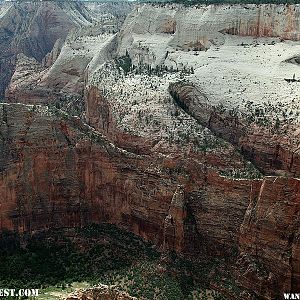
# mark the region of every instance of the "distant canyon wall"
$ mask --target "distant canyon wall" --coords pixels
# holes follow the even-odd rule
[[[264,4],[256,5],[252,4],[238,5],[200,5],[188,7],[181,7],[174,4],[164,6],[146,5],[138,6],[129,14],[121,31],[121,40],[119,51],[123,53],[125,49],[134,43],[134,35],[145,34],[165,34],[165,38],[161,42],[176,48],[177,47],[184,50],[195,49],[203,50],[213,45],[217,46],[224,43],[224,34],[258,37],[271,37],[292,40],[300,40],[300,5],[286,5]],[[164,58],[162,57],[152,57],[148,57],[149,62]],[[134,53],[136,60],[143,54],[138,52]]]
[[[3,99],[5,90],[9,83],[15,67],[16,59],[17,54],[22,53],[28,56],[36,59],[41,62],[44,57],[50,52],[58,39],[64,39],[71,30],[89,21],[84,18],[84,8],[79,4],[72,3],[59,5],[53,2],[48,1],[40,3],[6,3],[0,4],[1,13],[0,14],[0,62],[1,66],[0,85],[0,99]],[[81,7],[83,13],[72,14],[72,11],[80,10]]]
[[[30,59],[34,59],[42,65],[49,68],[59,56],[62,47],[68,34],[74,31],[79,31],[83,28],[88,28],[94,26],[97,22],[101,22],[106,18],[113,18],[117,15],[116,27],[120,27],[126,16],[131,9],[132,3],[122,3],[118,4],[110,3],[59,2],[53,1],[44,1],[42,2],[6,2],[0,4],[0,66],[1,70],[0,79],[0,100],[4,99],[6,90],[8,88],[6,98],[14,97],[17,102],[22,102],[21,97],[11,96],[9,88],[11,78],[15,72],[19,54],[23,54]],[[32,89],[26,92],[32,94],[33,98],[50,99],[46,83],[41,88],[37,88],[37,92]],[[36,76],[38,70],[34,70],[30,75]],[[33,79],[36,85],[41,81],[41,77],[39,81]],[[22,89],[26,88],[23,84]],[[50,92],[54,92],[52,88]]]
[[[75,5],[65,4],[61,7],[53,3],[43,2],[38,5],[13,4],[7,10],[2,3],[3,12],[0,16],[0,26],[2,30],[2,38],[5,43],[1,43],[2,51],[1,66],[4,71],[1,78],[0,86],[2,99],[6,88],[6,98],[13,102],[24,102],[21,96],[24,89],[26,93],[26,101],[30,103],[30,94],[35,102],[52,101],[55,96],[48,96],[64,89],[70,93],[73,89],[77,94],[86,78],[91,78],[95,69],[87,66],[89,62],[97,61],[97,52],[91,49],[85,52],[85,58],[80,58],[81,52],[77,49],[82,49],[86,46],[84,40],[80,43],[79,39],[66,51],[60,52],[65,38],[71,30],[78,31],[79,27],[88,28],[101,16],[101,9],[90,5],[86,7],[82,4]],[[224,34],[259,37],[271,37],[296,41],[300,39],[299,17],[300,11],[300,5],[276,5],[272,4],[250,5],[201,5],[194,7],[184,7],[174,4],[165,6],[145,5],[138,5],[133,8],[126,19],[119,34],[116,49],[112,49],[109,54],[124,55],[128,49],[134,64],[145,63],[154,66],[164,62],[167,56],[167,52],[176,49],[185,51],[197,49],[204,50],[213,46],[218,47],[225,42]],[[18,83],[12,75],[19,72],[17,61],[17,56],[20,52],[30,58],[34,58],[43,63],[44,68],[40,75],[40,81],[35,79],[37,70],[27,73],[22,83]],[[149,38],[149,47],[139,48],[139,38],[144,35]],[[11,22],[14,18],[23,24],[20,28]],[[72,67],[66,68],[62,62],[69,59]],[[131,10],[127,6],[122,14],[116,9],[123,17]],[[36,88],[26,89],[26,85],[36,84]],[[72,61],[69,57],[71,53],[77,60]],[[23,11],[30,8],[29,13],[24,15]],[[64,84],[57,82],[57,78],[62,79]],[[59,62],[51,68],[57,58]],[[67,74],[64,79],[60,74]],[[87,62],[78,64],[82,60]],[[99,47],[103,48],[100,42]]]

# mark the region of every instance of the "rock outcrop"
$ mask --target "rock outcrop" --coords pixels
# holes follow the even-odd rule
[[[194,193],[203,185],[203,192],[193,196],[194,202],[203,202],[200,207],[192,207],[192,214],[199,215],[199,230],[204,233],[209,229],[211,237],[223,244],[237,243],[238,230],[247,207],[251,183],[225,179],[195,160],[170,154],[166,155],[160,154],[140,155],[125,151],[115,146],[99,133],[78,119],[68,117],[58,110],[35,106],[26,106],[19,104],[1,106],[1,153],[1,197],[3,208],[1,221],[2,229],[15,230],[20,232],[37,230],[49,227],[80,226],[94,222],[111,222],[125,227],[149,240],[153,240],[157,245],[162,244],[165,217],[170,213],[176,220],[178,201],[175,191],[178,185],[184,186],[185,193]],[[238,213],[234,190],[239,190],[240,206],[240,217],[236,219],[237,223],[225,226],[234,232],[220,232],[218,228],[213,228],[203,214],[210,205],[200,199],[215,199],[216,208],[226,204],[234,216]],[[222,199],[226,188],[228,198]],[[230,222],[224,217],[223,222]]]
[[[170,85],[169,90],[177,104],[197,120],[204,126],[208,128],[217,135],[228,141],[237,147],[245,157],[251,161],[262,170],[268,174],[282,174],[291,175],[296,177],[300,176],[300,167],[299,163],[300,159],[299,145],[300,137],[295,127],[290,126],[291,135],[286,136],[287,129],[285,127],[285,132],[275,130],[276,125],[271,123],[270,127],[259,126],[255,123],[249,123],[247,116],[239,114],[239,112],[226,111],[222,108],[211,105],[206,95],[198,88],[192,84],[187,82],[181,82]]]
[[[97,36],[98,32],[94,32],[90,28],[108,21],[115,23],[115,28],[109,24],[104,25],[112,28],[109,31],[112,35],[122,23],[132,4],[119,4],[123,8],[122,12],[115,4],[108,5],[102,4],[85,4],[82,2],[74,2],[44,1],[42,2],[18,2],[1,4],[0,25],[1,30],[0,37],[3,42],[0,43],[1,74],[0,89],[0,99],[4,99],[5,89],[9,86],[12,75],[16,72],[17,56],[21,53],[30,59],[33,58],[44,66],[50,68],[59,56],[62,49],[66,52],[63,59],[58,63],[60,64],[66,60],[65,64],[69,64],[69,69],[65,68],[59,72],[63,72],[67,78],[60,75],[58,80],[62,80],[65,84],[60,83],[60,88],[64,87],[67,80],[75,91],[77,91],[74,76],[84,68],[90,60],[88,56],[86,58],[81,54],[81,59],[78,59],[79,52],[83,50],[85,41],[78,42],[63,48],[63,45],[68,34],[80,29],[90,31],[92,36]],[[25,78],[21,86],[13,86],[8,89],[6,96],[10,101],[18,100],[22,103],[22,97],[18,93],[33,83],[37,74],[31,73],[29,68],[27,75],[34,76],[27,83]],[[40,74],[37,89],[46,89],[50,86],[53,93],[53,84],[57,89],[57,74],[53,68],[50,71],[50,73],[44,81],[42,78],[44,74]],[[33,98],[44,98],[41,93],[36,92],[32,88],[31,93]],[[73,52],[74,57],[72,61],[68,60],[67,56],[72,55]],[[14,95],[14,89],[18,88],[17,94]],[[83,74],[81,73],[80,80],[83,80]],[[75,70],[71,67],[75,63]],[[98,40],[92,40],[93,44]],[[115,21],[117,15],[119,20]]]
[[[273,177],[266,177],[263,181],[258,195],[250,199],[250,203],[247,209],[243,223],[241,227],[241,232],[239,240],[239,245],[241,253],[240,264],[241,279],[246,287],[268,298],[276,297],[276,290],[287,291],[296,291],[300,289],[299,254],[299,236],[300,221],[299,217],[300,197],[300,179]],[[255,268],[253,263],[252,268],[248,265],[243,265],[249,256],[263,267],[261,269]]]
[[[137,300],[137,298],[129,296],[127,293],[119,291],[113,287],[108,286],[104,285],[102,285],[92,288],[91,288],[76,292],[68,296],[65,300]]]
[[[186,244],[184,238],[185,228],[184,230],[185,221],[187,217],[185,198],[183,189],[179,186],[176,190],[174,194],[170,205],[169,214],[165,217],[164,231],[164,235],[163,250],[166,251],[175,250],[181,253],[184,248]]]
[[[277,37],[282,39],[295,40],[300,40],[299,29],[299,5],[278,5],[272,4],[252,5],[197,5],[190,7],[181,7],[174,4],[163,6],[144,6],[146,5],[137,6],[128,17],[121,32],[122,42],[118,50],[122,53],[133,46],[137,47],[140,34],[149,34],[153,36],[152,43],[149,43],[149,56],[154,55],[154,62],[159,63],[164,59],[164,54],[161,49],[171,47],[187,51],[196,49],[203,50],[215,45],[219,46],[225,43],[224,33],[233,35],[259,37]],[[133,56],[138,56],[138,53],[131,52]],[[146,63],[148,56],[144,57]]]
[[[1,56],[1,67],[4,71],[0,83],[0,98],[3,98],[5,88],[7,87],[14,69],[17,54],[22,53],[27,56],[34,58],[39,61],[42,61],[46,54],[50,52],[58,39],[64,39],[70,30],[84,24],[88,24],[91,20],[82,4],[73,2],[57,2],[45,1],[40,3],[34,2],[26,2],[4,4],[6,7],[0,16],[1,38],[0,50]]]

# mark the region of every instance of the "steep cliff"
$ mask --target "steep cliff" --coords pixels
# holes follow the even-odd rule
[[[299,260],[297,249],[298,221],[299,180],[295,179],[267,178],[263,180],[236,180],[222,177],[206,166],[189,157],[182,157],[175,154],[165,154],[137,155],[116,147],[103,136],[75,117],[69,117],[59,110],[38,106],[26,106],[19,104],[1,105],[1,179],[0,183],[1,215],[1,229],[23,232],[32,232],[50,228],[82,226],[92,223],[110,222],[123,227],[153,242],[164,251],[173,249],[186,255],[196,256],[201,253],[224,256],[239,247],[242,255],[254,256],[275,279],[271,282],[267,280],[261,282],[261,290],[253,289],[258,295],[269,296],[263,291],[272,289],[274,281],[279,283],[282,275],[286,276],[287,283],[278,284],[273,292],[277,295],[284,290],[299,287]],[[257,279],[244,272],[239,280],[241,285],[251,290]],[[283,238],[279,230],[273,231],[274,220],[285,234]],[[243,265],[247,270],[249,261],[245,261]],[[270,239],[270,246],[266,249],[265,244]],[[279,260],[274,270],[274,259]],[[284,245],[278,247],[277,240]],[[269,212],[270,206],[275,208]],[[260,225],[260,219],[265,220]],[[273,197],[276,192],[277,198]]]
[[[31,2],[8,3],[2,4],[5,8],[1,8],[0,22],[1,34],[1,67],[3,71],[0,84],[0,97],[3,98],[4,93],[14,69],[17,54],[22,53],[29,57],[32,57],[39,61],[41,61],[47,53],[51,51],[57,39],[64,39],[70,30],[84,24],[88,24],[91,20],[82,4],[73,2],[55,2],[45,1],[41,3]]]
[[[237,147],[246,158],[250,160],[263,171],[270,174],[274,173],[290,175],[298,177],[300,175],[299,138],[299,134],[296,126],[286,125],[282,128],[275,121],[272,117],[268,120],[269,124],[260,124],[254,120],[249,120],[248,116],[237,111],[227,111],[220,107],[213,106],[209,101],[208,97],[196,86],[187,82],[178,82],[180,83],[170,85],[169,90],[177,104],[202,124],[211,130],[217,135],[223,138]],[[286,136],[288,130],[290,135]]]
[[[107,139],[77,118],[68,117],[58,110],[37,106],[26,106],[19,104],[1,106],[1,137],[2,141],[1,176],[2,223],[2,228],[12,229],[22,232],[57,226],[78,226],[93,222],[111,222],[125,226],[148,239],[161,243],[163,238],[163,225],[168,214],[173,195],[178,185],[183,185],[186,192],[196,192],[200,185],[206,190],[198,193],[205,198],[218,199],[217,206],[226,201],[227,205],[236,207],[234,192],[241,184],[240,218],[236,222],[241,222],[248,203],[250,186],[247,182],[224,179],[194,159],[176,154],[163,154],[137,155],[118,148],[110,143]],[[230,244],[237,241],[236,233],[240,224],[238,223],[231,227],[235,234],[223,232],[224,236],[220,242]],[[210,228],[216,240],[220,238],[220,232],[216,229]],[[228,198],[221,200],[225,188],[229,191]],[[208,185],[219,186],[219,188],[204,188]],[[205,231],[203,222],[198,230]],[[228,208],[234,215],[238,212]],[[230,221],[225,218],[224,222]]]
[[[289,290],[298,291],[300,286],[299,275],[299,230],[300,180],[274,177],[266,177],[263,181],[258,196],[252,198],[246,212],[244,220],[241,229],[241,234],[239,240],[241,255],[240,263],[242,267],[240,271],[242,274],[241,278],[250,289],[256,290],[258,294],[264,294],[270,297],[276,297],[274,290]],[[246,260],[247,255],[251,257],[255,260],[262,262],[263,269],[261,275],[252,267],[247,269],[243,264]],[[249,278],[255,278],[259,282],[254,285],[250,282]],[[265,282],[268,282],[268,289],[266,289]]]
[[[127,18],[121,34],[122,42],[119,49],[123,54],[129,45],[138,45],[139,36],[143,34],[148,35],[142,42],[146,43],[149,42],[148,57],[142,57],[146,60],[152,58],[154,63],[162,62],[164,55],[162,48],[178,48],[186,51],[195,49],[202,50],[212,47],[223,45],[226,41],[225,32],[231,35],[259,37],[276,37],[289,40],[299,40],[299,5],[276,5],[272,4],[252,5],[198,5],[190,7],[182,7],[178,5],[173,4],[162,6],[149,6],[145,5],[137,6]],[[139,52],[133,54],[138,60]]]
[[[178,77],[174,75],[168,79],[170,92],[176,102],[182,109],[216,134],[234,145],[244,156],[267,174],[299,176],[299,102],[296,95],[300,92],[298,84],[292,84],[285,80],[293,77],[298,78],[300,70],[295,62],[298,50],[297,43],[284,41],[284,39],[297,40],[297,18],[299,6],[269,5],[200,6],[185,8],[174,5],[167,5],[163,7],[139,6],[129,15],[119,36],[118,54],[129,53],[132,63],[138,66],[146,64],[157,70],[157,64],[172,73],[179,71]]]
[[[229,5],[186,7],[175,5],[137,5],[126,19],[120,32],[116,15],[105,15],[95,3],[80,9],[81,4],[44,3],[40,4],[11,4],[1,8],[1,22],[10,22],[8,27],[0,24],[2,28],[10,28],[14,14],[28,7],[33,20],[41,14],[43,22],[47,19],[45,13],[53,10],[58,23],[48,28],[52,33],[45,47],[34,56],[29,48],[13,47],[9,70],[16,68],[6,92],[6,100],[12,103],[0,105],[0,229],[21,232],[32,232],[55,227],[74,227],[103,222],[113,223],[155,243],[164,254],[174,251],[189,258],[230,257],[232,265],[227,272],[235,278],[239,290],[230,289],[222,278],[211,282],[231,299],[241,299],[243,290],[251,298],[277,299],[283,292],[299,290],[300,274],[299,249],[299,206],[300,146],[299,117],[300,70],[296,59],[299,54],[298,33],[299,6],[269,5]],[[32,26],[25,16],[17,22],[31,38]],[[23,35],[16,28],[9,41],[21,41]],[[36,21],[36,27],[49,27]],[[62,39],[57,38],[63,29]],[[16,102],[35,105],[12,104]],[[210,277],[219,278],[213,272]]]
[[[93,25],[100,24],[106,20],[115,20],[117,14],[118,20],[116,25],[117,29],[121,24],[132,4],[120,4],[122,10],[115,4],[85,4],[82,2],[77,2],[69,1],[65,2],[55,1],[44,1],[42,2],[22,2],[6,3],[0,4],[1,13],[0,16],[0,33],[1,41],[0,45],[1,61],[1,68],[0,95],[0,99],[4,98],[4,93],[15,70],[15,66],[17,61],[17,55],[21,53],[30,58],[34,58],[40,63],[43,61],[48,67],[53,64],[56,59],[69,32],[83,28],[88,28]],[[73,51],[78,52],[80,45],[76,45],[72,50],[68,49],[69,52]],[[12,90],[7,96],[10,100]],[[68,75],[73,70],[65,71]],[[28,73],[34,76],[37,74]],[[38,94],[37,97],[44,96]],[[18,101],[22,98],[18,96]],[[27,87],[23,85],[24,90]],[[92,34],[97,36],[97,33]],[[84,64],[84,61],[79,64]],[[34,93],[32,88],[31,93]],[[83,56],[80,57],[85,60]],[[111,29],[111,32],[115,30]],[[78,60],[78,56],[75,60]]]

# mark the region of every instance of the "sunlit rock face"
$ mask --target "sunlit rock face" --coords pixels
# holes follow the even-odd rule
[[[81,25],[90,22],[85,17],[85,9],[80,3],[62,3],[46,1],[41,3],[33,2],[7,3],[1,5],[0,23],[1,31],[0,35],[2,41],[0,45],[1,49],[1,66],[4,71],[0,82],[1,92],[0,96],[3,98],[4,91],[9,82],[11,76],[14,70],[16,59],[16,54],[20,53],[33,58],[41,62],[47,53],[51,51],[57,39],[64,39],[70,30]]]
[[[11,77],[15,71],[16,64],[18,60],[17,54],[21,53],[30,59],[33,58],[39,62],[44,64],[48,67],[53,64],[59,54],[66,37],[71,31],[85,28],[108,19],[113,19],[115,14],[118,14],[119,20],[115,25],[119,27],[130,9],[131,5],[124,3],[119,7],[113,4],[105,4],[74,2],[45,1],[41,2],[6,2],[0,4],[0,36],[1,40],[0,47],[1,70],[0,85],[0,99],[3,99],[5,90],[9,84]],[[46,97],[42,94],[38,94],[39,98]],[[8,98],[12,97],[9,91]],[[36,69],[33,74],[36,75]],[[115,30],[110,31],[115,33]]]
[[[264,4],[260,5],[200,5],[186,8],[175,5],[167,5],[162,7],[156,6],[137,6],[128,17],[121,32],[125,46],[136,41],[139,35],[144,34],[144,42],[149,41],[150,50],[156,48],[157,54],[159,50],[166,45],[185,50],[197,48],[200,50],[214,46],[221,46],[226,40],[224,33],[238,36],[257,37],[271,37],[297,41],[300,39],[299,30],[299,5],[293,5],[287,6],[283,5]],[[164,53],[160,52],[161,55],[152,56],[150,54],[148,60],[152,57],[154,61],[162,59]],[[123,52],[126,48],[122,43],[119,51]],[[140,56],[137,52],[136,56]]]
[[[0,31],[8,42],[0,44],[6,56],[1,62],[9,72],[3,72],[2,91],[6,87],[5,101],[11,103],[0,105],[0,228],[23,233],[58,227],[74,227],[103,222],[113,223],[151,241],[164,253],[175,252],[188,258],[211,257],[234,257],[235,262],[230,271],[242,289],[250,295],[272,300],[286,292],[299,290],[299,177],[300,173],[299,142],[299,98],[299,5],[229,5],[186,7],[175,5],[137,5],[129,12],[128,6],[43,2],[33,4],[17,3],[0,5]],[[32,22],[21,12],[27,8]],[[47,28],[46,41],[40,40]]]

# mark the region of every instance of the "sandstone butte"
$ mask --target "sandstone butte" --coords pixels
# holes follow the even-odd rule
[[[232,76],[234,69],[227,72],[230,50],[253,55],[271,55],[273,49],[280,54],[270,57],[280,66],[284,65],[283,74],[291,67],[293,73],[299,73],[297,63],[284,61],[284,54],[294,57],[300,37],[299,23],[300,9],[299,5],[229,5],[192,7],[143,5],[133,8],[122,26],[116,23],[116,7],[107,8],[112,17],[107,19],[95,5],[44,3],[38,4],[1,4],[0,21],[7,43],[1,43],[1,61],[6,70],[0,81],[5,103],[0,105],[0,229],[20,232],[35,232],[51,228],[74,227],[103,222],[113,223],[151,241],[162,251],[174,251],[187,257],[196,257],[204,252],[214,256],[227,256],[234,252],[238,252],[233,274],[240,286],[249,292],[265,299],[275,299],[282,296],[283,292],[300,292],[300,179],[299,136],[299,99],[289,102],[289,97],[278,106],[292,110],[297,117],[276,121],[277,113],[268,115],[268,126],[261,123],[260,111],[253,117],[250,110],[235,106],[235,101],[256,103],[259,92],[266,95],[273,87],[275,103],[290,86],[275,71],[265,80],[248,66],[247,75],[240,73],[241,83],[228,83],[206,70],[207,76],[202,78],[203,62],[209,61],[213,55],[223,54],[211,68],[219,68],[220,76]],[[171,66],[176,60],[179,70],[176,74],[156,79],[157,75],[146,76],[135,86],[140,74],[125,75],[111,61],[125,55],[135,64]],[[181,126],[180,115],[193,124],[187,130],[193,134],[200,128],[206,134],[197,147],[194,140],[187,143],[176,128]],[[250,167],[264,176],[232,176],[233,170],[246,175]],[[185,63],[195,69],[193,74],[179,74]],[[233,99],[220,106],[224,95],[232,93]],[[234,92],[245,84],[250,92],[242,93]],[[76,106],[79,111],[79,117],[67,112]],[[114,29],[108,32],[104,25],[110,22]],[[253,40],[266,44],[253,47]],[[148,113],[137,119],[137,111]],[[257,262],[262,266],[263,272],[255,267]],[[205,148],[208,139],[214,146]],[[99,30],[98,17],[104,22]],[[270,68],[266,60],[262,61],[266,69]],[[298,86],[293,85],[293,92],[297,94]],[[131,299],[127,294],[118,299]],[[68,299],[84,299],[78,295]],[[157,104],[165,110],[156,111]],[[29,10],[29,16],[24,16],[24,10]],[[239,45],[246,40],[248,47]],[[175,127],[172,137],[169,128]],[[249,122],[249,115],[256,120]],[[259,82],[248,82],[249,78]],[[156,127],[154,121],[160,118]],[[273,48],[268,43],[274,42]]]

